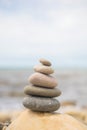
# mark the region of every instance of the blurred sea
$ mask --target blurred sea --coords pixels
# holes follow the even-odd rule
[[[33,73],[32,69],[21,70],[15,69],[13,70],[0,70],[0,110],[6,110],[15,109],[17,110],[23,108],[22,101],[24,96],[23,91],[24,86],[28,84],[28,82],[27,80],[31,73]],[[87,70],[80,70],[72,69],[74,70],[68,69],[69,70],[61,69],[55,69],[56,74],[54,75],[57,79],[59,84],[58,86],[61,91],[62,91],[62,94],[59,98],[58,96],[59,101],[76,101],[78,105],[82,105],[87,106]]]

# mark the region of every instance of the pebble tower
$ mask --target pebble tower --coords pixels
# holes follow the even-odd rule
[[[54,69],[51,66],[51,62],[45,59],[40,59],[40,64],[35,66],[34,69],[35,73],[34,73],[30,76],[28,80],[30,84],[28,85],[24,88],[24,92],[26,95],[26,96],[23,101],[23,105],[27,108],[32,110],[33,111],[47,112],[51,112],[55,111],[59,109],[60,105],[59,101],[56,99],[54,98],[60,96],[61,92],[57,87],[58,85],[56,78],[51,75],[54,73]]]

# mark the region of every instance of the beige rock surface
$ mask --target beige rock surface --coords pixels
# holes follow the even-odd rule
[[[0,112],[0,122],[5,122],[11,120],[11,115],[7,112]]]
[[[0,113],[0,122],[4,122],[2,123],[7,122],[8,122],[15,119],[20,115],[23,110],[19,110],[15,111],[9,111],[3,112],[5,111],[1,112]]]
[[[78,119],[84,123],[87,124],[87,111],[83,109],[79,110],[71,109],[72,110],[68,110],[66,113]]]
[[[74,118],[66,114],[59,114],[43,113],[38,113],[32,112],[28,110],[27,110],[23,112],[17,119],[13,121],[11,125],[7,128],[4,130],[87,130],[87,126],[80,122]]]

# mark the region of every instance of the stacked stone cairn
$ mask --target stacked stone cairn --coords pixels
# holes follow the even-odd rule
[[[57,80],[52,76],[50,75],[54,73],[54,70],[52,69],[50,61],[49,61],[45,59],[40,59],[40,62],[41,64],[34,67],[34,69],[35,73],[30,76],[29,79],[30,85],[28,85],[24,88],[24,92],[27,96],[25,97],[23,101],[23,105],[27,108],[33,110],[31,111],[47,112],[52,112],[57,110],[58,108],[59,110],[60,105],[59,101],[56,99],[55,98],[55,97],[60,96],[61,92],[58,88],[54,88],[59,84],[57,84]]]

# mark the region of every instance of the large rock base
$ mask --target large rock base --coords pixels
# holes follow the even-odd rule
[[[22,113],[16,120],[14,120],[8,128],[5,129],[8,130],[87,130],[87,126],[82,123],[81,122],[66,114],[62,114],[44,113],[34,112],[27,110],[23,112]]]

